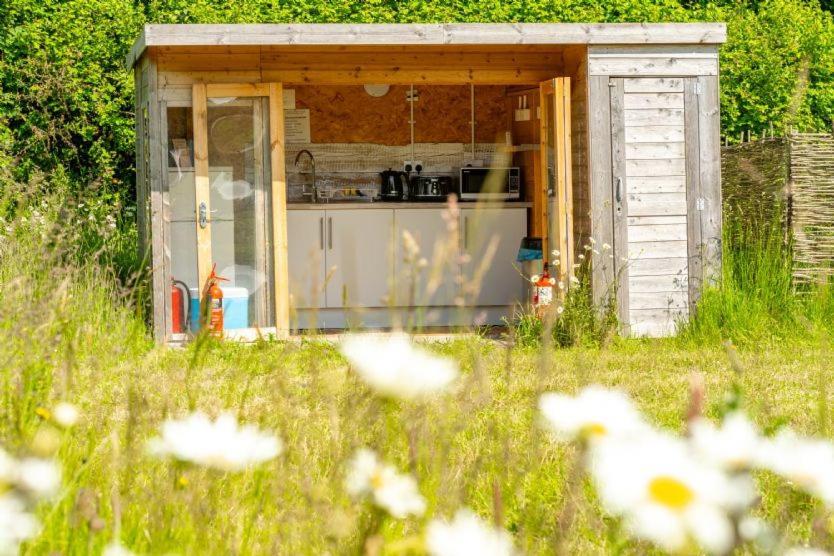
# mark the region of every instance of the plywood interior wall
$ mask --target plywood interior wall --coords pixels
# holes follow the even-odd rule
[[[405,85],[393,85],[383,97],[371,97],[360,85],[306,85],[286,84],[286,88],[295,90],[296,108],[310,109],[311,143],[369,143],[395,146],[409,144],[411,140],[409,121],[411,111],[407,97],[410,87]],[[415,85],[418,100],[414,103],[415,143],[469,143],[471,139],[470,116],[470,86]],[[503,140],[508,120],[504,86],[475,86],[476,142],[489,143]]]

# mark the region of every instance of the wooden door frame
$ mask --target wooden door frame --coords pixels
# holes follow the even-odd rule
[[[573,274],[573,212],[572,189],[571,124],[571,86],[570,77],[556,77],[540,83],[539,87],[540,99],[539,170],[540,206],[533,209],[540,211],[542,226],[542,247],[543,261],[549,261],[551,256],[551,244],[559,250],[559,268],[553,273],[568,287]],[[559,238],[550,238],[550,197],[548,167],[548,115],[556,120],[553,127],[555,135],[553,143],[556,180],[557,211],[553,217],[558,221]],[[553,96],[552,106],[548,104],[548,94]]]
[[[289,304],[287,234],[287,214],[284,123],[282,83],[257,83],[217,84],[195,83],[192,87],[192,108],[194,128],[195,208],[197,236],[198,282],[201,292],[211,271],[211,222],[203,229],[200,225],[200,204],[205,203],[205,211],[210,215],[210,185],[209,180],[207,100],[212,97],[267,97],[269,108],[270,184],[271,200],[271,218],[273,249],[273,267],[275,326],[278,337],[286,337],[289,333]]]

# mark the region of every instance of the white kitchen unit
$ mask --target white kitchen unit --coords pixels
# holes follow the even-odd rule
[[[344,308],[385,307],[393,272],[392,250],[393,246],[393,227],[394,211],[390,209],[368,209],[326,210],[326,264],[328,273],[333,272],[326,285],[326,307],[331,308]]]
[[[289,286],[291,307],[298,309],[321,308],[326,307],[324,284],[326,276],[325,245],[326,236],[325,223],[325,210],[288,210],[287,214],[288,246]]]
[[[376,203],[365,205],[289,204],[288,210],[289,276],[295,318],[294,328],[321,328],[388,327],[413,318],[425,326],[463,326],[475,324],[502,324],[504,317],[511,316],[515,305],[525,299],[525,284],[515,264],[518,247],[527,230],[527,202],[481,208],[461,208],[459,220],[460,242],[453,247],[440,278],[440,286],[429,298],[424,294],[436,245],[451,240],[443,215],[447,205],[418,203]],[[404,259],[405,251],[402,240],[403,230],[408,230],[419,244],[421,253],[431,264],[419,274],[414,305],[410,306],[407,292],[409,272]],[[455,305],[455,301],[464,293],[460,284],[470,282],[477,266],[484,259],[490,240],[494,237],[498,246],[484,273],[479,293],[474,300],[469,295],[466,308]],[[472,260],[463,267],[458,264],[463,253],[469,254]],[[397,291],[393,303],[388,302],[392,283]]]
[[[395,249],[396,302],[397,306],[408,306],[413,298],[415,305],[440,306],[450,306],[454,304],[458,285],[457,280],[460,275],[456,253],[450,253],[442,260],[444,252],[448,250],[449,234],[447,224],[443,217],[444,208],[415,208],[413,209],[398,209],[394,211],[396,251]],[[426,268],[416,269],[405,261],[407,255],[403,239],[403,231],[408,231],[416,241],[420,249],[419,257],[425,258],[428,263]],[[430,279],[438,284],[432,293],[428,291]]]
[[[478,292],[473,306],[511,306],[525,299],[525,284],[516,259],[521,240],[527,234],[526,208],[501,208],[464,208],[461,212],[461,232],[464,252],[469,255],[469,261],[464,265],[463,272],[465,279],[471,281],[480,267],[485,267]],[[496,247],[491,259],[484,263],[492,241],[496,241]],[[467,297],[465,301],[470,302],[472,297]]]

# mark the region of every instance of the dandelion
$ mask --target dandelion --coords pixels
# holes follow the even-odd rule
[[[14,495],[6,494],[0,497],[0,554],[17,554],[19,550],[19,545],[24,541],[36,535],[39,531],[40,525],[35,516],[28,512],[23,501]]]
[[[394,467],[380,462],[375,452],[368,449],[359,449],[348,465],[348,471],[345,483],[346,492],[355,498],[370,497],[375,505],[383,509],[396,518],[404,518],[410,515],[421,516],[425,510],[426,503],[418,490],[416,482],[411,476],[398,473]]]
[[[239,427],[235,417],[229,413],[222,413],[213,423],[206,414],[198,411],[180,420],[167,420],[163,423],[160,436],[150,440],[148,447],[150,453],[158,457],[170,457],[176,460],[223,471],[239,471],[256,464],[273,459],[281,453],[283,448],[281,441],[274,436],[263,433],[251,424]]]
[[[759,452],[758,461],[759,466],[783,477],[800,488],[819,498],[829,507],[834,507],[834,446],[825,441],[800,437],[790,430],[782,431],[772,439],[764,442]]]
[[[451,360],[435,356],[426,351],[415,346],[406,334],[396,333],[386,337],[370,334],[348,336],[342,343],[341,351],[364,381],[382,395],[403,399],[423,398],[443,391],[454,381],[458,374],[458,369]]]
[[[603,438],[611,436],[631,436],[645,433],[650,428],[627,396],[621,392],[596,386],[590,386],[585,388],[575,397],[559,393],[546,393],[539,399],[539,409],[549,430],[560,440],[584,439],[593,443]]]
[[[488,525],[470,510],[461,508],[456,514],[452,521],[432,520],[427,527],[426,536],[426,547],[429,554],[435,556],[507,556],[515,553],[511,537],[506,531]]]
[[[691,426],[691,443],[696,452],[709,463],[726,469],[730,471],[739,471],[748,469],[754,465],[762,447],[762,440],[756,428],[745,415],[740,412],[734,412],[726,416],[719,427],[702,418],[695,421]]]
[[[638,438],[605,440],[593,453],[592,475],[604,507],[611,513],[623,517],[627,527],[635,536],[653,542],[669,552],[679,552],[694,542],[710,553],[725,553],[732,547],[734,535],[732,524],[728,516],[728,511],[737,511],[752,502],[753,492],[750,481],[733,481],[724,472],[693,457],[686,444],[676,438],[654,433]]]
[[[53,408],[52,415],[55,422],[59,425],[65,428],[69,428],[77,424],[80,418],[80,412],[77,407],[72,404],[65,402],[60,402]]]

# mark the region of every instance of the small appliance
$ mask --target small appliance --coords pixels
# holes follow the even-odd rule
[[[423,175],[412,176],[409,193],[409,198],[414,201],[439,202],[445,202],[448,198],[449,193],[452,191],[452,177],[445,175],[435,176]]]
[[[462,167],[460,171],[460,176],[458,189],[461,200],[519,200],[521,196],[520,167]]]
[[[408,197],[408,177],[407,173],[400,171],[389,169],[380,173],[381,182],[380,193],[381,200],[392,201],[400,201]]]

